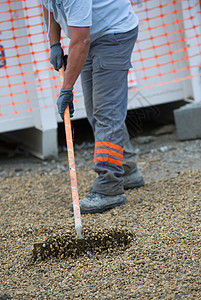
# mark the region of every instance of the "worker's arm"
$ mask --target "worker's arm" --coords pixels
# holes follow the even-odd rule
[[[67,67],[65,73],[64,81],[63,85],[63,89],[67,89],[72,88],[80,73],[83,67],[87,57],[90,45],[90,32],[89,27],[75,27],[69,26],[69,28],[71,35],[71,40],[69,46],[68,58]]]
[[[71,39],[69,47],[67,66],[66,70],[64,74],[64,81],[60,95],[57,101],[58,110],[63,120],[64,120],[64,111],[69,104],[71,118],[73,115],[74,110],[73,101],[73,97],[72,90],[75,83],[79,75],[86,60],[88,53],[90,45],[90,34],[89,27],[69,27],[71,35]]]

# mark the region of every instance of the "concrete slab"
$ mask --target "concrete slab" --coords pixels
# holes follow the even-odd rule
[[[201,138],[201,102],[198,102],[194,103],[186,104],[178,109],[174,110],[174,116],[177,133],[178,139],[181,140],[185,140],[196,139]]]

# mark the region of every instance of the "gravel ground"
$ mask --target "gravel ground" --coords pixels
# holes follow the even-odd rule
[[[8,159],[2,156],[0,160],[0,172],[1,226],[0,233],[1,237],[0,246],[1,251],[0,288],[0,299],[133,299],[201,299],[201,271],[200,264],[201,254],[200,250],[201,246],[201,218],[200,209],[201,187],[200,183],[201,173],[201,140],[178,142],[174,128],[170,126],[150,133],[149,135],[132,139],[139,157],[138,162],[146,182],[145,187],[126,191],[129,202],[125,205],[102,214],[92,215],[83,215],[83,226],[90,226],[95,230],[102,227],[112,228],[116,226],[121,226],[133,232],[134,237],[127,249],[112,249],[107,253],[88,253],[77,258],[51,258],[33,263],[32,256],[33,243],[42,241],[52,234],[63,233],[73,227],[73,215],[69,209],[71,198],[70,184],[66,154],[62,152],[57,160],[42,162],[36,159],[17,154]],[[80,198],[86,195],[95,176],[91,168],[93,149],[88,143],[76,147],[76,163]]]

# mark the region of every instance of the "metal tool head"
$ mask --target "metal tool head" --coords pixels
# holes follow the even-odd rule
[[[100,254],[101,252],[110,253],[112,249],[118,248],[123,249],[127,249],[134,236],[133,232],[132,232],[125,227],[120,226],[118,227],[103,227],[97,227],[93,228],[90,226],[84,226],[84,239],[82,233],[82,226],[76,226],[76,235],[72,232],[74,228],[65,229],[63,234],[50,236],[43,242],[34,244],[33,255],[33,260],[35,261],[38,259],[44,260],[50,257],[70,257],[75,258],[81,255]]]

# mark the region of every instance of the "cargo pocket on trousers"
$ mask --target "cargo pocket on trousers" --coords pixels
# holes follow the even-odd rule
[[[130,69],[131,67],[132,69],[132,65],[130,61],[130,60],[127,59],[127,60],[121,57],[113,56],[115,57],[103,57],[103,59],[100,59],[99,57],[98,64],[100,69],[112,70],[116,70],[121,71],[125,70],[125,71]]]

